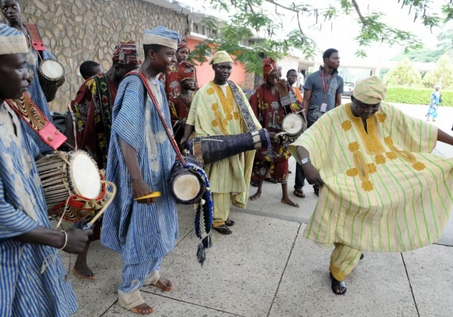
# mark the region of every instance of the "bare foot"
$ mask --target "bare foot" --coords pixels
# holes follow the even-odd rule
[[[154,312],[154,309],[145,303],[138,306],[131,308],[130,310],[132,313],[144,315],[146,314],[150,314]]]
[[[284,199],[282,197],[281,202],[281,203],[289,205],[293,207],[297,207],[296,208],[300,207],[299,204],[295,203],[288,198]]]
[[[258,192],[256,193],[252,196],[250,198],[251,201],[255,201],[259,199],[261,197],[261,193]]]
[[[92,271],[87,265],[86,263],[77,263],[77,261],[73,269],[73,272],[76,277],[80,279],[95,280],[96,280],[96,276],[95,275]]]
[[[172,290],[172,285],[171,281],[162,277],[158,280],[158,281],[155,286],[160,289],[168,292]]]

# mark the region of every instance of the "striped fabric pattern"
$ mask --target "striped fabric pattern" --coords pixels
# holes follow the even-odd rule
[[[221,87],[215,84],[211,81],[203,86],[196,94],[192,102],[187,123],[194,126],[197,136],[228,135],[242,134],[248,132],[247,128],[243,119],[239,108],[234,98],[230,87],[226,84],[226,96]],[[211,189],[212,193],[242,193],[242,197],[235,200],[242,203],[243,209],[248,199],[249,184],[255,151],[249,151],[228,158],[203,167],[206,172],[210,181]],[[261,129],[261,125],[254,115],[247,99],[242,90],[238,87],[240,93],[251,113],[258,131]]]
[[[38,225],[50,228],[42,190],[33,157],[37,154],[37,148],[29,138],[24,138],[25,132],[20,126],[20,121],[13,111],[3,104],[0,109],[0,240],[0,316],[42,316],[51,317],[69,316],[76,311],[77,306],[71,283],[65,280],[66,273],[61,260],[58,255],[55,263],[46,268],[43,274],[40,273],[45,258],[55,253],[55,249],[47,246],[27,244],[14,241],[13,238],[35,229]]]
[[[114,106],[112,116],[113,121],[106,174],[107,180],[114,182],[119,190],[112,203],[104,214],[101,241],[104,245],[122,254],[123,262],[127,264],[134,264],[151,261],[151,259],[165,256],[174,248],[178,233],[178,222],[176,204],[169,191],[168,185],[171,169],[175,160],[175,154],[154,106],[147,94],[146,90],[138,76],[128,76],[121,82]],[[133,201],[133,195],[130,175],[123,157],[119,142],[120,138],[134,148],[137,153],[138,163],[144,180],[154,191],[158,191],[162,194],[155,203],[150,206]],[[156,99],[168,125],[171,127],[170,112],[163,88],[161,83],[157,81],[149,83],[156,95]]]
[[[326,184],[321,190],[319,200],[305,234],[307,238],[323,244],[341,243],[356,249],[365,251],[398,252],[416,249],[435,242],[439,239],[447,222],[452,206],[453,198],[450,190],[453,185],[453,160],[430,154],[436,145],[437,135],[437,127],[409,116],[389,104],[381,103],[381,109],[367,121],[368,135],[364,129],[360,118],[353,117],[349,104],[337,108],[325,114],[292,145],[291,149],[294,155],[296,145],[303,146],[309,151],[311,160]]]

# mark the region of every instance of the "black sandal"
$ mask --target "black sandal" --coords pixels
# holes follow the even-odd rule
[[[221,225],[221,226],[213,228],[215,230],[221,234],[228,235],[232,233],[232,232],[229,228],[229,227],[225,225]]]
[[[330,272],[331,283],[331,287],[334,294],[339,295],[343,295],[346,293],[347,289],[346,285],[344,281],[340,281],[342,282],[336,280]]]
[[[229,219],[229,218],[225,221],[225,225],[229,227],[234,226],[235,222],[235,221]]]
[[[306,197],[304,192],[302,191],[304,190],[299,190],[295,189],[293,193],[294,193],[294,195],[300,198],[304,198]]]
[[[315,195],[319,197],[319,186],[315,185],[313,187]]]

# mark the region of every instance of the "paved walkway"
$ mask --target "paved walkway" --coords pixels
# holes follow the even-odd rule
[[[334,295],[330,289],[328,268],[330,249],[324,249],[303,238],[302,233],[316,203],[317,199],[309,185],[305,189],[307,196],[304,200],[291,195],[302,207],[296,208],[280,204],[281,186],[265,183],[262,199],[249,204],[246,211],[233,211],[230,217],[236,221],[232,236],[223,236],[214,232],[214,247],[207,252],[208,259],[203,268],[197,263],[195,255],[198,241],[193,231],[193,210],[186,206],[179,207],[180,229],[180,238],[174,251],[164,259],[161,273],[174,282],[174,291],[166,293],[151,287],[143,290],[144,299],[156,309],[151,316],[182,317],[246,316],[251,317],[380,316],[453,316],[453,224],[451,220],[439,245],[433,245],[413,252],[401,253],[367,253],[365,258],[348,278],[348,290],[345,296]],[[78,280],[71,274],[80,308],[74,316],[89,317],[137,316],[120,308],[116,303],[116,292],[121,276],[121,260],[119,255],[103,247],[98,243],[94,243],[89,255],[89,262],[99,278],[95,281]],[[438,125],[449,133],[453,119],[453,108],[441,108]],[[414,116],[423,117],[427,107],[415,106],[402,106],[406,111],[410,111]],[[436,154],[453,157],[453,147],[437,146]],[[70,257],[64,253],[64,258],[67,265]],[[290,188],[295,179],[291,175]]]

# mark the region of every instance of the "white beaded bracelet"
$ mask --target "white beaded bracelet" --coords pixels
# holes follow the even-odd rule
[[[65,236],[65,241],[63,247],[62,247],[57,250],[62,250],[67,246],[68,240],[68,235],[66,231],[62,230],[60,231],[63,232]]]

